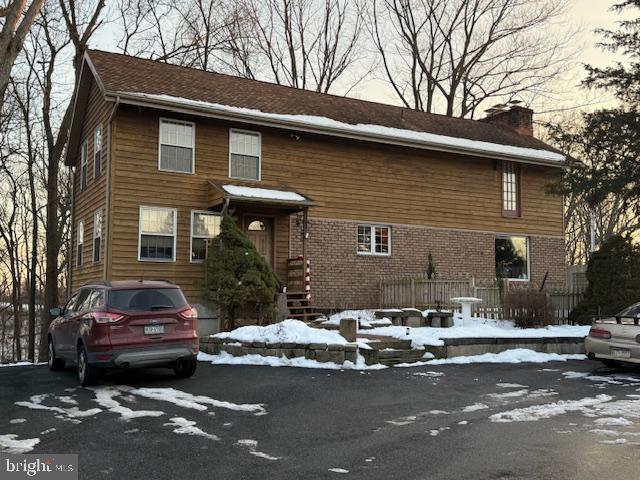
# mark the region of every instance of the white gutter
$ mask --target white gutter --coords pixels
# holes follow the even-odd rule
[[[243,108],[226,106],[165,95],[157,95],[132,92],[113,92],[105,94],[107,98],[120,98],[122,103],[153,108],[161,108],[185,114],[192,114],[231,121],[340,137],[424,149],[503,160],[516,160],[521,162],[563,168],[566,164],[566,157],[562,154],[546,150],[519,147],[413,131],[385,127],[378,125],[352,125],[326,118],[297,115],[276,114]]]

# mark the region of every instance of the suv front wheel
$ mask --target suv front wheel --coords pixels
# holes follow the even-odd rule
[[[91,366],[88,361],[88,356],[84,345],[81,345],[78,349],[77,365],[78,375],[79,381],[82,386],[91,386],[96,384],[98,379],[98,373],[95,367]]]

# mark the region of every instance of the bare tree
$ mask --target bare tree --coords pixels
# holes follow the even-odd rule
[[[364,3],[358,0],[246,0],[239,11],[232,15],[232,29],[229,38],[231,65],[237,74],[254,78],[262,78],[293,87],[328,92],[348,69],[364,57],[359,49],[364,23]],[[240,20],[245,16],[250,22]]]
[[[9,83],[12,68],[23,46],[26,37],[45,0],[33,0],[27,9],[27,0],[9,0],[8,4],[0,8],[0,18],[4,19],[3,25],[0,31],[0,107],[2,107],[6,90]]]
[[[473,117],[479,106],[488,100],[498,98],[509,100],[515,97],[543,92],[546,86],[564,70],[572,53],[568,47],[571,31],[559,36],[550,27],[564,12],[564,0],[374,0],[370,24],[371,33],[383,67],[386,79],[406,107],[429,112],[441,111],[450,116]]]
[[[53,109],[54,75],[59,67],[58,57],[70,39],[74,48],[73,63],[75,81],[73,85],[78,85],[83,56],[89,41],[102,22],[101,15],[105,5],[104,0],[79,4],[74,0],[59,0],[60,12],[64,21],[68,38],[61,40],[56,38],[58,30],[53,25],[55,15],[54,11],[43,11],[42,19],[43,25],[43,71],[40,80],[42,91],[43,126],[45,134],[47,149],[46,191],[47,197],[45,234],[46,242],[46,274],[39,350],[40,358],[47,358],[47,343],[46,334],[50,320],[48,310],[58,305],[60,265],[60,254],[63,247],[61,240],[66,226],[60,222],[61,204],[59,191],[60,181],[60,165],[68,139],[74,103],[69,102],[59,123],[54,123]]]

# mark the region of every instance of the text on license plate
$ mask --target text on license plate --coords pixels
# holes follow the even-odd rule
[[[147,335],[163,334],[164,332],[164,325],[146,325],[148,326],[144,326],[144,334]]]
[[[613,357],[622,358],[630,358],[632,352],[628,349],[611,348],[611,354]]]

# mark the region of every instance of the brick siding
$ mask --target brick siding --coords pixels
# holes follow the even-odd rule
[[[427,227],[406,225],[391,225],[391,256],[378,256],[356,255],[357,244],[356,235],[358,222],[310,218],[308,226],[309,235],[306,247],[307,258],[311,261],[311,278],[313,301],[320,308],[344,309],[349,308],[378,308],[378,281],[386,276],[426,272],[429,252],[431,251],[439,276],[457,278],[468,274],[480,281],[491,281],[495,279],[494,240],[496,234],[483,232],[436,229]],[[548,283],[563,284],[566,280],[566,269],[564,257],[564,239],[557,237],[529,236],[530,248],[530,270],[532,283],[539,284],[548,270]],[[302,254],[301,229],[292,218],[290,233],[291,256]]]

